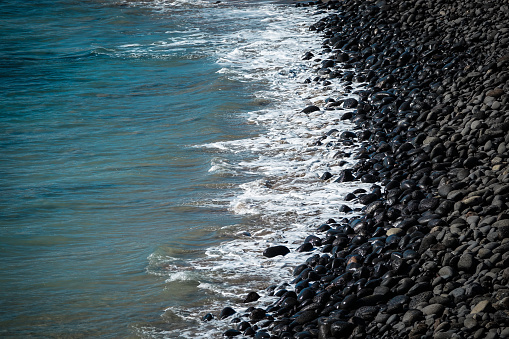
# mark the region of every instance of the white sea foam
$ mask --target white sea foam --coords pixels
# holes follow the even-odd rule
[[[211,166],[209,170],[210,174],[211,173],[222,175],[237,175],[237,168],[236,166],[229,163],[227,159],[222,158],[218,157],[214,157],[211,162]]]
[[[203,0],[136,0],[138,1],[133,1],[135,5],[142,6],[157,9],[161,11],[167,11],[177,7],[183,7],[187,8],[192,7],[199,8],[216,6],[215,1]],[[118,1],[119,5],[131,4],[130,0]]]
[[[206,250],[205,257],[188,262],[193,272],[192,279],[199,281],[198,288],[214,295],[209,304],[185,308],[187,321],[199,319],[208,309],[218,314],[225,304],[239,310],[247,308],[240,300],[250,291],[258,291],[262,295],[259,306],[270,304],[274,300],[262,291],[267,286],[291,281],[292,268],[301,263],[310,255],[319,251],[300,253],[296,251],[306,236],[312,233],[317,226],[330,218],[351,217],[339,212],[339,205],[348,204],[354,209],[362,206],[342,200],[346,193],[360,187],[368,189],[370,185],[357,183],[339,183],[319,179],[324,172],[338,173],[342,169],[351,167],[355,161],[350,157],[337,157],[338,152],[354,152],[356,145],[343,145],[339,139],[340,133],[353,128],[340,119],[344,111],[325,109],[305,115],[301,110],[312,103],[321,107],[327,98],[346,97],[344,85],[334,80],[326,89],[322,84],[304,81],[315,76],[310,70],[316,66],[315,62],[302,60],[302,55],[309,50],[318,55],[321,50],[321,37],[306,30],[318,18],[310,16],[306,10],[270,5],[234,8],[225,13],[226,17],[242,16],[259,22],[222,37],[217,49],[217,62],[222,67],[218,72],[238,81],[247,82],[255,81],[266,85],[266,90],[253,94],[260,100],[271,103],[269,108],[251,112],[246,118],[248,122],[262,126],[264,130],[263,134],[250,138],[211,143],[201,146],[223,153],[251,152],[252,156],[234,163],[218,156],[212,160],[209,172],[214,174],[247,175],[256,177],[238,186],[240,193],[232,197],[227,194],[222,203],[228,202],[231,213],[248,216],[253,220],[248,237],[231,226],[235,239]],[[201,338],[216,336],[232,326],[227,320],[216,320],[211,322],[194,324],[191,329],[164,332],[165,337]],[[284,257],[266,258],[262,254],[267,247],[281,244],[286,246],[292,251]],[[169,273],[169,279],[188,279],[190,273]],[[317,146],[316,141],[322,138],[332,129],[337,129]],[[166,311],[178,314],[185,312],[174,306]]]

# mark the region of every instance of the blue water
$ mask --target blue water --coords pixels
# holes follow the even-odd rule
[[[206,203],[247,179],[209,173],[215,153],[196,146],[212,142],[246,137],[258,133],[258,128],[246,124],[243,114],[262,105],[251,95],[262,83],[235,81],[220,73],[215,49],[226,43],[216,36],[226,30],[250,23],[241,18],[236,22],[223,22],[220,10],[212,6],[165,6],[150,2],[46,0],[28,1],[3,0],[0,7],[0,337],[92,337],[115,338],[146,337],[145,328],[153,328],[152,334],[173,327],[179,320],[160,317],[164,310],[172,305],[201,304],[205,296],[196,293],[196,283],[169,285],[146,258],[159,253],[189,258],[203,256],[203,250],[228,238],[227,234],[217,232],[224,226],[250,222],[218,205]]]

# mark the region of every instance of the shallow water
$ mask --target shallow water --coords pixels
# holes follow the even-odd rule
[[[344,87],[334,83],[325,93],[321,84],[304,85],[311,64],[299,58],[308,50],[319,51],[321,39],[306,30],[317,19],[304,9],[274,5],[267,2],[227,2],[217,5],[207,1],[51,1],[23,2],[11,0],[0,3],[0,101],[2,109],[0,113],[0,251],[3,265],[0,274],[0,336],[5,337],[168,337],[214,336],[230,326],[227,322],[200,323],[199,318],[208,311],[217,312],[226,304],[237,307],[243,293],[283,281],[289,274],[291,264],[303,259],[304,254],[291,254],[283,261],[262,258],[261,253],[269,244],[284,243],[293,248],[318,223],[337,214],[337,206],[348,187],[318,180],[324,170],[335,170],[345,165],[332,156],[339,150],[313,147],[308,143],[332,128],[345,129],[338,111],[324,111],[307,116],[298,112],[307,104],[322,102],[328,96],[343,97]],[[263,296],[261,303],[271,302],[269,296]]]

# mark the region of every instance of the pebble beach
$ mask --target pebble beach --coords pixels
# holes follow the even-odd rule
[[[0,251],[3,265],[0,274],[0,338],[179,338],[505,338],[509,336],[509,168],[508,153],[509,5],[508,1],[355,0],[334,1],[268,0],[119,0],[22,2],[9,0],[0,2],[3,37],[0,43],[1,94],[0,135]]]
[[[321,113],[335,111],[352,126],[333,140],[333,129],[313,142],[314,147],[330,147],[332,143],[358,146],[352,154],[338,153],[337,158],[354,159],[355,165],[336,171],[325,171],[320,180],[341,183],[360,182],[371,185],[369,189],[357,189],[344,196],[346,203],[338,206],[338,217],[322,221],[296,250],[282,243],[264,249],[264,257],[282,258],[292,251],[314,253],[293,269],[293,280],[271,286],[265,291],[253,291],[244,298],[245,309],[224,308],[220,314],[206,314],[202,320],[231,319],[231,328],[222,334],[229,337],[287,338],[509,338],[509,168],[507,152],[509,145],[509,4],[504,2],[468,0],[460,3],[453,1],[365,1],[347,0],[296,4],[326,15],[308,29],[323,37],[322,50],[318,53],[307,52],[301,58],[314,61],[314,75],[306,81],[311,84],[321,84],[326,89],[332,79],[340,79],[351,91],[352,97],[345,99],[330,97],[320,104],[303,107],[301,113],[320,119]],[[268,306],[257,305],[259,294],[273,295],[273,302]],[[361,209],[350,204],[362,204]],[[349,212],[360,212],[350,217]]]

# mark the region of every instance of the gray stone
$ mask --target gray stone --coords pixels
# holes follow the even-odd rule
[[[504,93],[504,92],[503,88],[497,87],[497,88],[490,90],[486,92],[486,96],[489,97],[497,98],[501,97]]]
[[[449,331],[445,332],[435,332],[433,335],[433,339],[451,339],[455,333],[454,329]]]
[[[438,272],[439,276],[443,277],[442,278],[447,280],[448,279],[454,276],[455,273],[452,267],[448,266],[444,266],[446,267],[442,267]]]
[[[428,302],[433,296],[433,292],[429,291],[427,291],[418,294],[412,297],[410,302],[409,304],[409,308],[411,309],[417,307],[417,305],[422,304],[428,304]]]
[[[425,252],[427,250],[433,245],[437,243],[437,241],[436,237],[432,234],[427,234],[422,240],[420,247],[418,252],[421,254]]]
[[[509,184],[498,184],[493,187],[493,194],[496,195],[501,195],[509,193]]]
[[[504,219],[498,221],[493,224],[493,227],[497,228],[499,237],[502,239],[508,238],[509,236],[509,219]]]
[[[386,313],[378,313],[375,318],[374,321],[378,323],[385,324],[391,315]]]
[[[389,228],[391,229],[387,230],[386,234],[387,236],[396,235],[400,235],[405,232],[404,231],[404,230],[400,228]]]
[[[480,250],[479,248],[478,254],[477,254],[480,259],[486,259],[492,256],[493,254],[494,253],[490,250],[485,248],[481,248]]]
[[[433,137],[429,136],[425,138],[423,142],[423,145],[430,145],[432,147],[441,142],[441,139],[437,137]]]
[[[450,185],[443,185],[438,188],[438,193],[441,197],[446,198],[447,198],[448,194],[452,191],[452,186]]]
[[[432,304],[423,308],[422,311],[424,315],[433,315],[440,316],[444,310],[445,309],[444,305],[438,304]]]
[[[472,308],[471,314],[474,314],[483,312],[487,312],[491,310],[492,306],[491,302],[488,300],[483,300],[476,304],[477,305]]]
[[[379,286],[375,287],[373,294],[386,295],[388,293],[390,293],[390,288],[386,286]]]
[[[386,324],[389,325],[393,324],[399,320],[399,316],[396,314],[392,314],[387,321]]]
[[[505,242],[507,243],[503,243],[499,246],[497,247],[492,251],[495,253],[505,253],[509,252],[509,242]]]
[[[466,299],[466,289],[462,287],[459,287],[453,290],[449,293],[452,298],[453,298],[455,303],[458,303]]]
[[[415,309],[409,309],[403,316],[402,321],[408,326],[413,324],[417,321],[421,319],[423,315],[422,311]]]
[[[471,196],[473,197],[468,197],[462,200],[461,202],[466,205],[469,206],[475,206],[479,205],[482,201],[482,197],[480,196]]]
[[[509,219],[505,219],[497,221],[493,224],[493,227],[509,227]]]
[[[461,199],[465,194],[466,193],[462,190],[452,190],[454,191],[450,191],[447,195],[447,199],[450,200],[457,201]]]
[[[499,337],[497,331],[497,329],[495,328],[491,329],[490,330],[487,334],[484,339],[498,339]]]
[[[476,339],[480,339],[484,337],[485,328],[484,330],[484,328],[480,328],[473,334],[473,338]]]
[[[461,255],[457,265],[458,269],[458,270],[467,272],[471,271],[475,268],[476,264],[474,256],[470,253],[465,253]]]
[[[450,302],[449,298],[448,298],[444,296],[438,295],[433,297],[429,300],[430,304],[434,304],[436,303],[444,305],[448,305]]]
[[[476,319],[473,318],[475,317],[469,316],[468,315],[464,321],[464,326],[468,329],[472,329],[478,326],[478,323]]]

